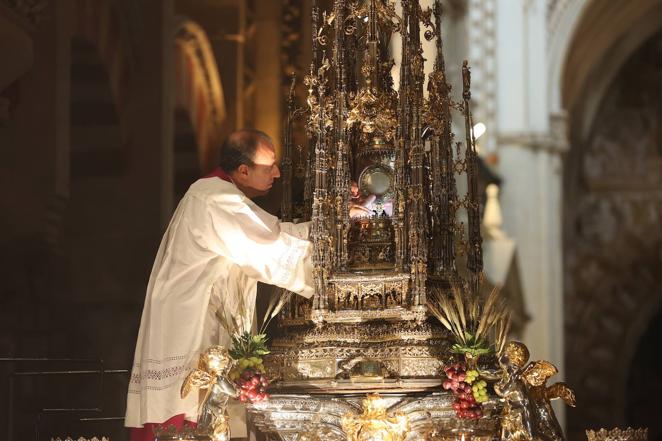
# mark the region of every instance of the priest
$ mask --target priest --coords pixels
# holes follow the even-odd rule
[[[148,284],[129,385],[125,425],[131,428],[131,441],[154,441],[153,430],[155,424],[173,424],[180,427],[185,421],[196,422],[198,403],[197,394],[190,394],[184,399],[180,398],[180,388],[185,375],[196,366],[200,353],[212,345],[230,345],[229,335],[220,324],[217,315],[234,316],[248,328],[252,322],[258,281],[282,287],[308,298],[313,295],[311,247],[308,237],[308,224],[283,223],[257,206],[251,199],[266,194],[280,175],[273,143],[267,135],[257,130],[246,129],[231,133],[221,148],[220,167],[212,174],[193,183],[178,205],[160,245]]]

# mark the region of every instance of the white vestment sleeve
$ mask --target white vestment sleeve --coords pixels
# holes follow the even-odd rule
[[[207,205],[209,229],[203,233],[206,237],[198,236],[200,244],[212,247],[214,252],[228,259],[240,267],[249,276],[259,281],[284,288],[308,298],[313,295],[312,265],[311,258],[312,246],[309,241],[281,231],[279,220],[261,209],[246,197],[217,198]],[[304,231],[300,227],[299,232]]]
[[[308,221],[308,222],[295,223],[287,222],[281,222],[280,225],[281,231],[300,239],[309,239],[310,229],[312,222]]]

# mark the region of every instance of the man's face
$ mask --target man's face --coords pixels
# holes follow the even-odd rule
[[[253,159],[253,166],[240,166],[240,171],[243,179],[241,183],[247,196],[254,197],[267,194],[271,188],[275,179],[281,176],[277,163],[275,149],[272,144],[264,142],[260,142],[257,147]]]

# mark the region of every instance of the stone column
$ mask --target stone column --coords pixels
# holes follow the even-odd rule
[[[504,218],[504,230],[516,240],[526,306],[531,318],[522,338],[529,348],[533,359],[547,359],[563,370],[563,313],[561,215],[561,190],[562,168],[560,156],[565,147],[563,130],[552,130],[547,101],[546,23],[545,4],[544,0],[528,0],[520,2],[499,2],[496,10],[497,66],[497,149],[499,160],[499,172],[503,176],[502,203]]]

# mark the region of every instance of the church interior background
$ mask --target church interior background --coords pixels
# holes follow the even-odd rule
[[[113,440],[127,439],[122,425],[128,377],[148,276],[161,235],[177,202],[192,181],[214,168],[220,140],[234,128],[257,127],[270,134],[280,148],[291,72],[303,79],[310,52],[310,0],[0,0],[0,397],[0,425],[9,440],[58,437],[78,431],[110,435]],[[459,68],[466,57],[472,65],[474,117],[485,129],[479,140],[487,280],[503,287],[515,310],[515,332],[532,350],[532,358],[552,361],[577,394],[578,405],[563,415],[569,440],[585,439],[584,428],[648,426],[650,439],[662,439],[660,418],[662,309],[662,0],[443,0],[446,54],[454,90],[462,90]],[[281,200],[278,188],[260,204],[277,215]],[[305,100],[304,85],[299,81],[298,99]]]

